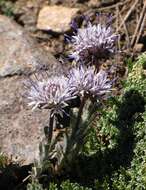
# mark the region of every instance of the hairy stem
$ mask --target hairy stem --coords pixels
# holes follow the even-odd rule
[[[49,126],[48,137],[48,142],[50,143],[52,139],[53,130],[54,116],[52,116],[52,112],[51,111],[50,116]]]
[[[79,126],[81,119],[83,111],[83,110],[87,97],[84,95],[81,101],[78,113],[77,118],[75,122],[75,126],[73,126],[72,131],[71,137],[70,137],[68,145],[67,151],[70,155],[70,151],[74,145],[74,144],[76,141],[75,142],[77,131],[78,133]]]
[[[84,95],[81,102],[78,113],[77,120],[75,126],[75,130],[74,128],[75,132],[78,130],[81,119],[84,106],[87,98],[86,99],[86,95]]]

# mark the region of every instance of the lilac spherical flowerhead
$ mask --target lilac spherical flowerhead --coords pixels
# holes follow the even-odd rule
[[[88,24],[86,28],[82,28],[78,29],[76,35],[72,36],[73,52],[71,55],[72,59],[73,58],[77,61],[82,61],[86,62],[87,61],[94,62],[95,60],[93,59],[97,59],[107,57],[107,56],[109,53],[113,53],[115,49],[115,43],[117,39],[117,35],[113,33],[112,27],[109,25],[100,24],[92,25],[89,21]]]
[[[52,112],[52,114],[59,114],[62,116],[64,109],[68,104],[67,102],[71,100],[76,97],[71,93],[68,83],[69,85],[68,80],[67,78],[63,76],[59,77],[55,76],[57,77],[52,77],[47,80],[35,81],[31,82],[29,88],[27,95],[27,99],[29,100],[29,104],[28,105],[33,107],[33,109],[38,108],[50,109]]]
[[[87,67],[80,65],[79,67],[73,68],[70,70],[69,77],[69,84],[71,89],[74,94],[81,96],[85,95],[83,94],[91,95],[94,97],[103,95],[108,92],[111,91],[112,82],[107,78],[107,74],[106,72],[102,70],[97,73],[94,67]]]

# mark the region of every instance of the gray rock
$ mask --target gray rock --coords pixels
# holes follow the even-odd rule
[[[63,4],[64,0],[51,0],[50,2],[52,5],[56,5]]]
[[[50,0],[51,5],[55,5],[56,3],[56,5],[65,4],[74,5],[76,3],[83,3],[88,0]]]
[[[113,4],[119,1],[115,0],[101,0],[101,4],[104,6],[108,6]]]
[[[51,30],[59,33],[64,32],[70,29],[70,24],[73,17],[78,13],[79,9],[77,8],[70,8],[62,6],[57,6],[53,5],[55,6],[46,6],[40,10],[37,23],[37,28],[41,30]]]
[[[19,0],[15,1],[15,2],[13,6],[13,12],[14,14],[17,18],[17,22],[23,24],[23,25],[27,31],[35,32],[36,30],[36,24],[38,12],[43,5],[47,3],[46,0]]]
[[[23,82],[29,77],[22,74],[35,72],[39,68],[45,67],[49,69],[48,71],[49,75],[61,72],[61,66],[52,55],[39,48],[38,44],[34,42],[22,28],[8,18],[4,16],[0,16],[0,82],[0,149],[3,153],[14,161],[21,162],[22,165],[31,163],[39,159],[39,145],[44,137],[43,129],[48,119],[49,114],[47,110],[42,111],[38,110],[33,112],[27,105],[23,97],[24,91],[24,87]]]
[[[56,65],[56,60],[52,55],[41,48],[38,45],[33,39],[29,37],[28,33],[21,28],[23,27],[21,27],[9,18],[5,16],[0,15],[0,77],[3,77],[16,74],[26,74],[31,73],[41,68],[46,69],[53,66],[54,68]]]
[[[90,0],[88,3],[89,7],[93,7],[94,8],[102,6],[101,5],[101,0]]]
[[[138,53],[142,52],[142,51],[144,48],[144,44],[140,43],[139,43],[135,44],[135,45],[133,49],[134,51]]]
[[[44,137],[43,128],[48,118],[48,111],[33,111],[27,107],[22,97],[23,91],[23,85],[24,77],[20,76],[15,76],[11,77],[4,78],[0,80],[0,146],[1,150],[8,158],[12,158],[12,161],[17,161],[23,165],[33,163],[34,161],[39,159],[39,144]]]

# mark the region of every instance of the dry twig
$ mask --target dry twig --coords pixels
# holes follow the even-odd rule
[[[140,0],[135,0],[134,4],[132,6],[128,12],[127,13],[123,20],[123,22],[122,22],[117,30],[118,32],[127,20],[135,8],[137,4],[139,1]]]
[[[127,42],[127,50],[130,46],[130,40],[128,32],[125,21],[123,24],[123,26],[125,31]],[[119,10],[119,7],[117,7],[118,11],[119,17],[121,20],[122,22],[123,20],[122,16]]]
[[[144,3],[144,6],[140,15],[140,17],[137,25],[135,30],[134,35],[131,42],[131,46],[134,47],[134,46],[139,40],[141,34],[144,27],[145,18],[146,12],[146,2],[145,4],[146,0]]]

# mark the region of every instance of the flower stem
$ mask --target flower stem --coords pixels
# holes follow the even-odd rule
[[[77,120],[75,127],[74,131],[75,129],[75,132],[78,130],[80,122],[82,115],[83,110],[86,100],[86,95],[84,95],[81,102],[78,113]]]
[[[51,112],[50,114],[50,118],[49,125],[48,138],[48,142],[51,142],[52,138],[53,130],[54,116],[53,117]]]

